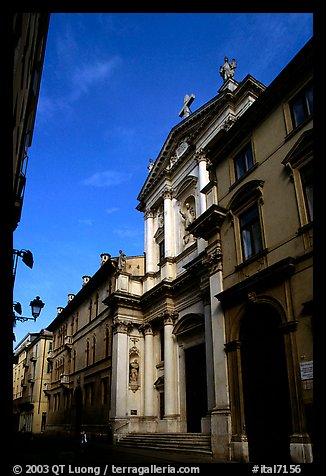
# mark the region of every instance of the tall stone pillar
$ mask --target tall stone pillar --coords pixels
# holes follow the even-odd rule
[[[174,321],[174,314],[166,314],[164,317],[164,419],[168,421],[168,431],[176,430],[175,420],[176,412],[176,400],[177,396],[176,379],[176,372],[175,365],[176,367],[175,345],[173,333]]]
[[[207,404],[208,412],[212,411],[215,405],[215,393],[214,376],[213,353],[212,325],[211,318],[211,311],[210,300],[208,299],[204,301],[204,308],[205,330],[205,343],[206,363],[207,385]]]
[[[198,184],[199,192],[209,183],[209,174],[206,167],[207,161],[207,159],[205,154],[206,153],[201,150],[200,150],[196,153],[195,158],[198,164]],[[207,207],[206,204],[206,195],[202,193],[199,193],[199,203],[200,214],[204,213]]]
[[[145,366],[144,373],[145,380],[144,385],[144,416],[153,416],[154,412],[153,404],[154,402],[154,368],[153,366],[155,362],[153,352],[153,332],[149,323],[143,327],[144,339]]]
[[[117,320],[113,324],[113,337],[112,360],[112,374],[111,397],[111,407],[110,416],[112,420],[126,419],[127,415],[127,406],[128,372],[128,346],[127,323]]]
[[[215,405],[211,413],[211,437],[212,449],[214,456],[226,460],[230,460],[230,444],[232,435],[230,406],[227,364],[227,359],[225,351],[225,325],[224,314],[220,303],[215,296],[223,290],[222,261],[222,254],[219,243],[215,243],[213,247],[207,252],[207,257],[204,263],[209,267],[210,282],[211,320],[213,355],[214,381],[214,393]]]
[[[146,265],[146,273],[152,273],[156,271],[156,267],[154,263],[154,241],[153,237],[154,233],[154,216],[153,211],[147,210],[145,213],[145,235],[144,233],[145,241]]]
[[[165,257],[173,257],[174,255],[175,247],[173,219],[172,195],[172,189],[168,188],[163,192],[164,204],[164,230],[165,252]]]

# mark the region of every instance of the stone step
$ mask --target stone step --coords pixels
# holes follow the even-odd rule
[[[211,454],[210,436],[198,434],[199,433],[169,433],[165,434],[161,433],[149,433],[145,434],[135,433],[131,433],[122,437],[117,444],[123,446],[142,448],[167,450],[188,452],[206,454]]]

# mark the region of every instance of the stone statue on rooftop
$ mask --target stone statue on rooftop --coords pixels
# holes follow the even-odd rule
[[[148,171],[150,172],[154,166],[154,162],[153,159],[150,158],[149,161],[149,165],[147,167]]]
[[[126,265],[126,256],[123,252],[122,250],[119,250],[118,266],[118,270],[123,271],[125,269]]]
[[[224,65],[222,66],[220,66],[220,71],[219,69],[220,74],[225,82],[229,79],[234,77],[234,71],[237,65],[235,60],[234,57],[230,63],[227,56],[224,59]]]

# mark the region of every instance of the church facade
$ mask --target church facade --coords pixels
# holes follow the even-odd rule
[[[182,121],[171,130],[156,160],[150,163],[148,175],[138,196],[138,209],[144,216],[145,256],[112,258],[106,254],[106,261],[48,328],[56,335],[60,331],[61,341],[53,344],[53,380],[49,389],[49,425],[58,428],[63,421],[99,429],[109,425],[115,442],[130,433],[199,433],[210,436],[213,456],[222,460],[251,461],[312,461],[312,300],[312,45],[310,41],[267,88],[249,74],[240,83],[234,79],[236,62],[226,59],[220,70],[223,82],[216,96],[193,113],[189,107],[195,95],[186,95],[180,114]],[[57,394],[68,394],[65,407],[59,406]],[[81,327],[75,326],[77,313]],[[69,406],[69,418],[64,416]]]

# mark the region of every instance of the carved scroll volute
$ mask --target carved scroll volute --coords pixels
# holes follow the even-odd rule
[[[203,264],[208,268],[211,275],[223,270],[223,261],[222,263],[223,256],[220,244],[218,244],[214,249],[206,253],[208,254],[203,258]]]

